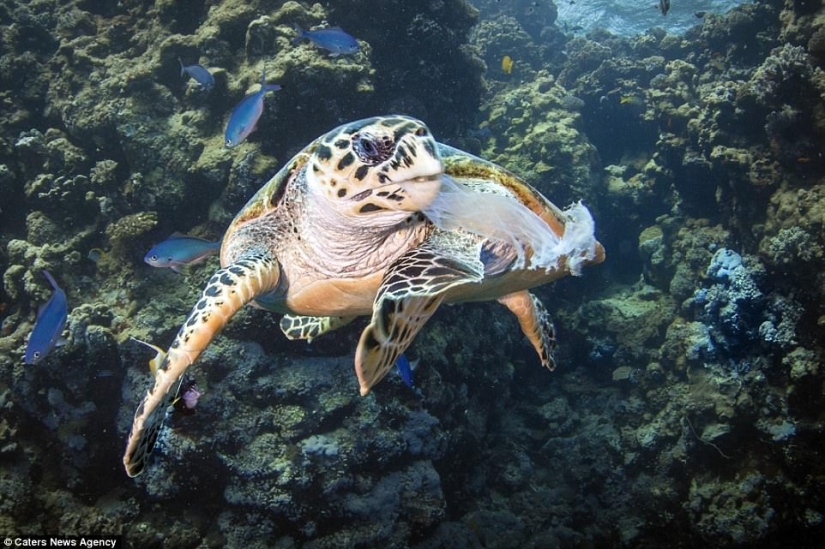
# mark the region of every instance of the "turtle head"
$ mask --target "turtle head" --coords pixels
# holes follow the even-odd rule
[[[366,119],[341,126],[321,138],[311,154],[306,175],[310,192],[322,198],[337,211],[349,217],[370,217],[391,212],[417,212],[428,206],[438,195],[443,167],[435,140],[424,123],[415,119],[399,115]]]

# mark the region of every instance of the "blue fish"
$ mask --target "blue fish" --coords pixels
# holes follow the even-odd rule
[[[230,115],[228,123],[225,131],[225,147],[233,147],[243,142],[256,127],[256,125],[263,111],[263,103],[265,94],[270,91],[276,91],[282,88],[277,84],[266,84],[266,76],[265,69],[262,73],[261,88],[258,92],[248,95],[235,107]]]
[[[68,313],[66,293],[59,287],[51,275],[45,270],[41,272],[55,291],[46,304],[41,306],[33,329],[28,341],[24,358],[25,363],[31,365],[36,364],[43,360],[52,349],[57,345],[66,323]]]
[[[406,386],[412,389],[413,387],[413,368],[406,356],[407,355],[401,354],[396,361],[396,365],[399,375]]]
[[[359,45],[356,39],[344,31],[339,27],[334,27],[310,31],[305,31],[299,26],[295,24],[295,29],[298,33],[298,36],[292,40],[293,44],[297,44],[303,39],[308,39],[317,46],[330,52],[330,56],[334,57],[340,55],[349,54],[353,54],[359,51]]]
[[[220,251],[221,241],[209,241],[200,238],[187,236],[176,232],[164,241],[153,246],[144,257],[144,261],[151,266],[161,268],[168,268],[181,274],[180,267],[197,263]]]
[[[187,65],[185,66],[179,57],[179,61],[181,68],[181,77],[187,75],[197,81],[204,91],[209,91],[214,87],[215,81],[214,77],[206,68],[199,64]]]

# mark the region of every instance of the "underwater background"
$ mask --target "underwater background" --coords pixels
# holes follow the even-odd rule
[[[315,4],[291,1],[129,0],[2,0],[0,4],[0,442],[0,535],[118,534],[126,547],[380,547],[384,548],[821,547],[825,528],[825,337],[825,10],[819,1],[769,0],[743,4],[674,2],[665,16],[657,2],[639,2],[639,16],[610,2],[527,0],[332,0]],[[543,370],[511,314],[494,302],[441,307],[408,350],[416,366],[412,388],[393,374],[362,399],[351,365],[363,319],[308,344],[284,339],[276,315],[246,307],[189,371],[201,394],[196,408],[172,415],[145,474],[128,479],[120,461],[135,407],[151,383],[150,351],[130,338],[167,346],[218,263],[215,256],[178,274],[143,262],[147,250],[176,231],[216,241],[251,195],[300,148],[342,122],[385,113],[407,114],[425,120],[437,139],[512,169],[562,208],[580,199],[592,210],[607,261],[535,291],[555,318],[558,369]],[[42,272],[51,273],[68,298],[65,343],[34,365],[22,362],[38,309],[54,292]],[[224,147],[224,128],[234,105],[259,87],[262,72],[284,88],[267,96],[257,130],[237,147]],[[293,44],[296,24],[307,30],[327,22],[359,39],[358,53],[334,56],[310,43]],[[203,63],[215,78],[210,90],[181,75],[181,64]]]
[[[556,3],[558,14],[556,24],[566,31],[581,34],[597,29],[607,30],[617,35],[630,37],[635,34],[642,33],[654,27],[659,27],[671,33],[683,33],[700,22],[696,19],[702,19],[706,13],[722,14],[734,7],[745,2],[734,0],[683,0],[670,4],[665,18],[662,17],[662,5],[658,1],[620,0],[596,0],[590,1],[562,0]],[[534,2],[536,6],[541,4]]]

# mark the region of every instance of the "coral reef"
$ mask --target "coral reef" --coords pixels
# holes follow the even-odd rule
[[[672,547],[817,547],[825,527],[821,449],[825,343],[825,10],[820,3],[761,0],[695,19],[696,26],[680,36],[656,29],[628,38],[597,30],[577,37],[558,25],[553,2],[433,0],[294,2],[111,2],[45,0],[0,4],[0,271],[0,531],[6,534],[115,534],[130,547]],[[120,462],[125,432],[150,379],[150,352],[129,337],[163,345],[169,342],[218,259],[177,274],[153,269],[140,260],[151,245],[178,231],[216,240],[249,197],[292,153],[340,122],[392,110],[424,118],[439,139],[492,160],[523,176],[560,206],[583,199],[592,211],[609,260],[593,274],[536,290],[557,323],[557,371],[548,374],[537,364],[514,319],[495,302],[440,309],[408,352],[418,365],[412,390],[393,372],[366,399],[358,396],[351,355],[362,320],[308,344],[280,338],[277,316],[250,308],[239,313],[190,374],[202,394],[196,409],[173,412],[148,470],[134,481],[125,477]],[[48,269],[67,291],[69,314],[64,343],[36,368],[21,364],[26,338],[49,291],[40,270]],[[260,85],[262,72],[284,88],[267,98],[258,129],[238,148],[223,147],[223,130],[231,108]],[[359,54],[334,57],[308,44],[292,44],[296,26],[339,25],[359,40]],[[216,80],[211,92],[181,77],[179,60],[206,65]],[[501,67],[505,54],[515,62],[509,75]]]
[[[595,203],[596,151],[582,132],[579,105],[565,89],[558,85],[552,75],[540,70],[533,79],[520,86],[506,89],[491,99],[482,111],[488,117],[484,125],[490,130],[491,138],[481,145],[481,156],[507,166],[559,204],[565,204],[582,199],[589,203]]]

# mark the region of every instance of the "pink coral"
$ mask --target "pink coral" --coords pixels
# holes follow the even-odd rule
[[[198,388],[196,384],[191,384],[181,395],[181,399],[185,407],[190,410],[194,409],[197,406],[198,400],[202,395]]]

